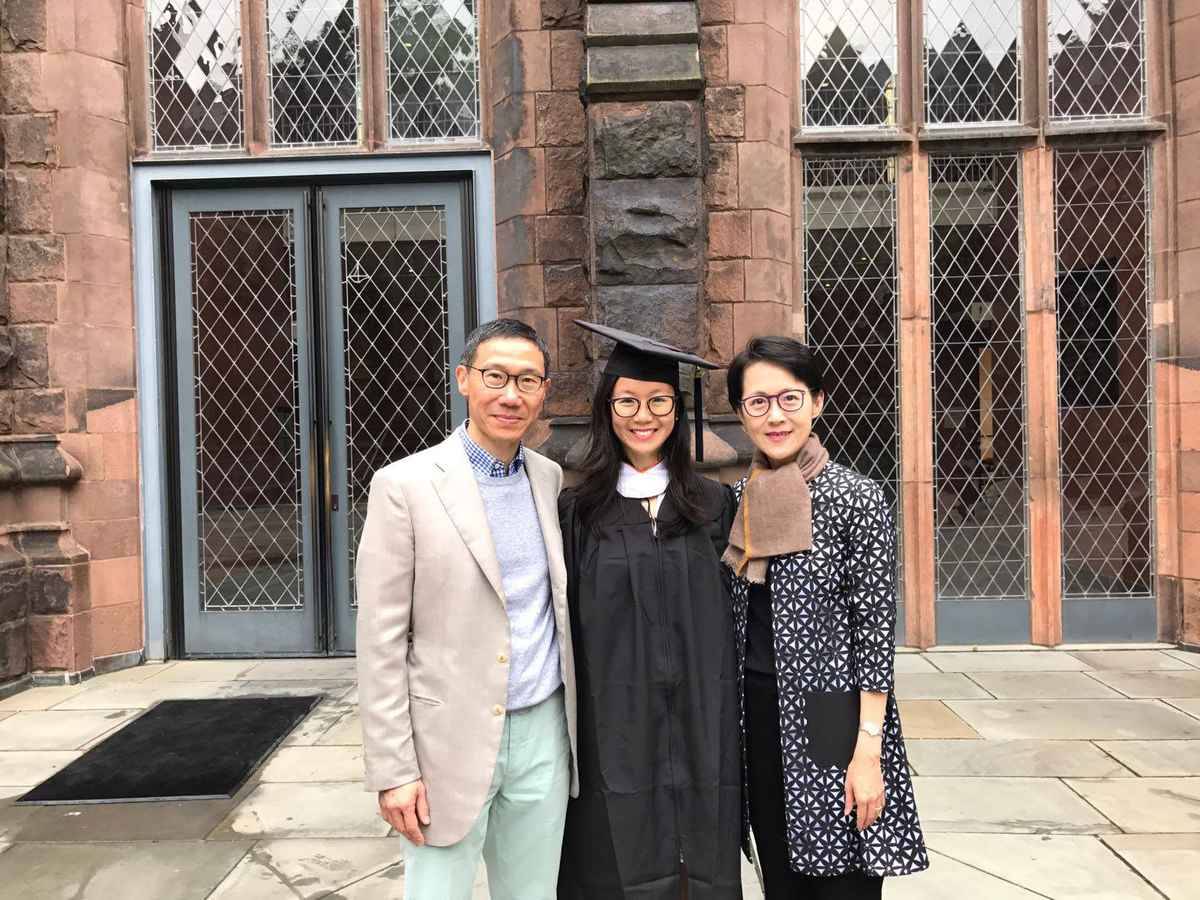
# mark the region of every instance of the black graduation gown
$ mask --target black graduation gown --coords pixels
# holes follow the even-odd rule
[[[729,590],[720,562],[736,507],[730,489],[705,479],[706,504],[712,515],[706,525],[676,536],[655,537],[641,502],[621,497],[607,512],[598,534],[577,520],[573,491],[565,492],[559,503],[568,575],[568,598],[576,659],[580,796],[568,805],[559,888],[559,900],[678,900],[683,892],[682,866],[686,866],[689,900],[727,900],[740,897],[741,781],[736,647]],[[668,498],[659,510],[660,534],[676,519]]]

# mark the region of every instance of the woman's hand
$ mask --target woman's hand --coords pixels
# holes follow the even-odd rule
[[[849,815],[853,809],[857,811],[856,828],[862,831],[874,824],[882,813],[885,803],[885,795],[881,759],[882,740],[861,734],[854,755],[847,769],[845,787],[845,814]]]

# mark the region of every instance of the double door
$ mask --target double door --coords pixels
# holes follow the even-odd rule
[[[169,201],[170,320],[173,336],[177,549],[177,639],[184,656],[299,655],[353,652],[355,630],[354,559],[373,472],[389,462],[439,442],[465,413],[450,374],[474,315],[465,252],[465,188],[450,183],[175,191]]]

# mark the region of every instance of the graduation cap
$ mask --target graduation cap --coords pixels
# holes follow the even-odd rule
[[[604,325],[578,320],[573,320],[581,327],[614,341],[616,345],[604,370],[605,374],[631,378],[635,380],[667,383],[679,390],[679,363],[694,366],[695,450],[697,461],[703,461],[703,408],[702,369],[720,369],[717,364],[658,340]]]

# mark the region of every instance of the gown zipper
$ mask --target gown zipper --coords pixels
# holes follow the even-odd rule
[[[679,824],[680,820],[674,772],[674,761],[672,724],[674,708],[673,687],[668,690],[668,764],[672,785],[672,802],[680,870],[680,900],[687,900],[688,892],[686,862]],[[658,591],[660,597],[665,597],[662,551],[657,524],[657,512],[661,512],[661,506],[666,496],[661,497],[657,510],[651,512],[654,498],[647,498],[641,502],[650,520],[651,533],[656,554]],[[660,623],[662,627],[668,665],[668,674],[670,674],[672,657],[670,640],[669,617],[664,605]]]

